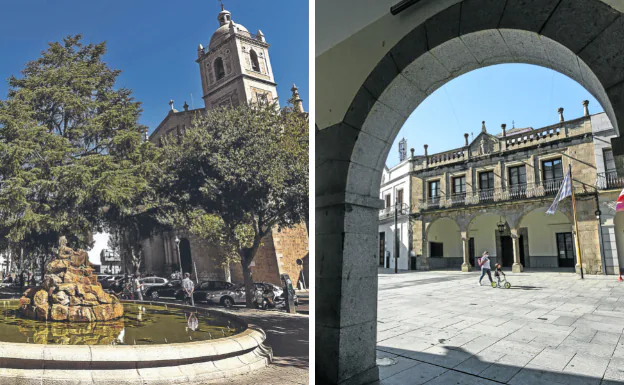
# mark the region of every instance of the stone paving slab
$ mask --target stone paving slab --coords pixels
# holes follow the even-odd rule
[[[506,273],[513,286],[508,290],[476,285],[479,273],[441,272],[413,272],[396,274],[380,272],[379,285],[378,313],[383,316],[378,324],[378,356],[389,355],[398,356],[397,368],[387,367],[379,371],[383,374],[379,384],[508,384],[513,385],[568,384],[588,384],[605,385],[624,384],[624,285],[611,276],[604,277],[588,276],[584,281],[572,273]]]

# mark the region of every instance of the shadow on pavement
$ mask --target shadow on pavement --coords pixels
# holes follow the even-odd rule
[[[376,385],[412,384],[443,385],[450,384],[473,385],[494,385],[498,384],[531,385],[607,385],[624,384],[624,382],[614,379],[617,374],[609,375],[609,367],[603,376],[591,376],[574,372],[579,371],[571,361],[562,372],[543,367],[526,365],[531,359],[526,357],[523,352],[504,352],[485,350],[476,354],[470,352],[460,347],[450,346],[436,346],[437,354],[399,349],[377,345],[377,358],[391,358],[397,361],[394,365],[386,366],[379,366],[380,380]],[[549,364],[548,360],[541,360],[540,363]],[[586,370],[585,364],[576,366]],[[613,372],[619,370],[614,367]]]

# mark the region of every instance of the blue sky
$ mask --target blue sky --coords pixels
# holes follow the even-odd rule
[[[219,0],[187,0],[180,2],[153,0],[117,0],[95,1],[73,0],[3,0],[0,27],[0,100],[7,97],[7,84],[5,80],[11,75],[18,75],[27,61],[36,59],[47,46],[47,42],[58,41],[70,34],[83,34],[85,43],[107,41],[108,54],[104,58],[111,66],[124,71],[116,84],[132,89],[137,100],[142,101],[144,110],[141,123],[148,125],[151,132],[167,114],[171,98],[179,111],[186,100],[190,106],[192,93],[194,108],[203,107],[202,92],[196,51],[199,43],[207,46],[212,35],[219,25],[217,19],[220,8]],[[290,97],[292,84],[297,84],[306,109],[308,105],[308,1],[273,0],[269,2],[224,0],[224,5],[232,14],[232,19],[254,33],[261,29],[270,45],[270,57],[282,105]]]
[[[220,11],[219,0],[187,0],[180,2],[157,0],[108,0],[104,1],[66,0],[2,0],[0,31],[0,98],[5,100],[7,93],[7,78],[11,75],[19,76],[26,62],[38,58],[49,42],[58,41],[67,35],[82,34],[84,43],[107,41],[108,52],[104,59],[112,67],[123,71],[116,86],[131,88],[136,99],[142,102],[143,112],[140,122],[148,126],[151,133],[169,111],[168,101],[172,98],[180,111],[186,100],[190,106],[192,93],[194,108],[203,107],[202,92],[198,66],[196,62],[198,43],[207,46],[214,31],[219,27],[217,16]],[[309,78],[308,19],[308,1],[272,0],[268,2],[233,0],[224,0],[224,5],[232,14],[232,19],[254,33],[261,29],[271,47],[269,52],[282,106],[290,96],[293,82],[298,86],[306,111],[308,107]],[[99,251],[107,246],[107,234],[96,234],[94,247],[89,253],[90,261],[99,264]]]
[[[512,128],[512,120],[516,127],[529,127],[538,128],[558,123],[557,108],[563,107],[566,121],[583,115],[582,100],[589,100],[589,109],[591,114],[603,111],[602,106],[577,82],[555,71],[542,67],[524,64],[504,64],[479,69],[463,75],[451,81],[428,97],[410,116],[397,137],[388,157],[387,164],[390,168],[399,163],[398,142],[405,136],[408,148],[414,148],[416,154],[424,154],[423,144],[428,144],[430,154],[449,150],[463,146],[465,132],[477,136],[481,129],[481,122],[485,121],[489,133],[495,134],[501,133],[501,123],[507,124],[507,129]]]

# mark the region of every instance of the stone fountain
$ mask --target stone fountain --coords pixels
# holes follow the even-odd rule
[[[59,321],[82,322],[109,321],[123,316],[123,306],[116,296],[105,293],[93,272],[93,266],[88,260],[88,254],[83,250],[75,251],[68,247],[65,237],[60,237],[58,257],[47,264],[42,286],[30,288],[24,292],[19,304],[21,314],[27,318],[45,321]]]

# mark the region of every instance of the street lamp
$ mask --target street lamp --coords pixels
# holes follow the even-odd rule
[[[502,220],[502,217],[500,217],[500,220],[498,224],[497,225],[499,233],[502,234],[505,230],[506,225],[505,224]]]
[[[601,212],[599,209],[595,211],[596,219],[600,220]]]
[[[179,268],[181,277],[179,278],[183,278],[182,264],[181,260],[180,247],[179,249],[180,241],[180,240],[176,235],[175,239],[179,260]]]

